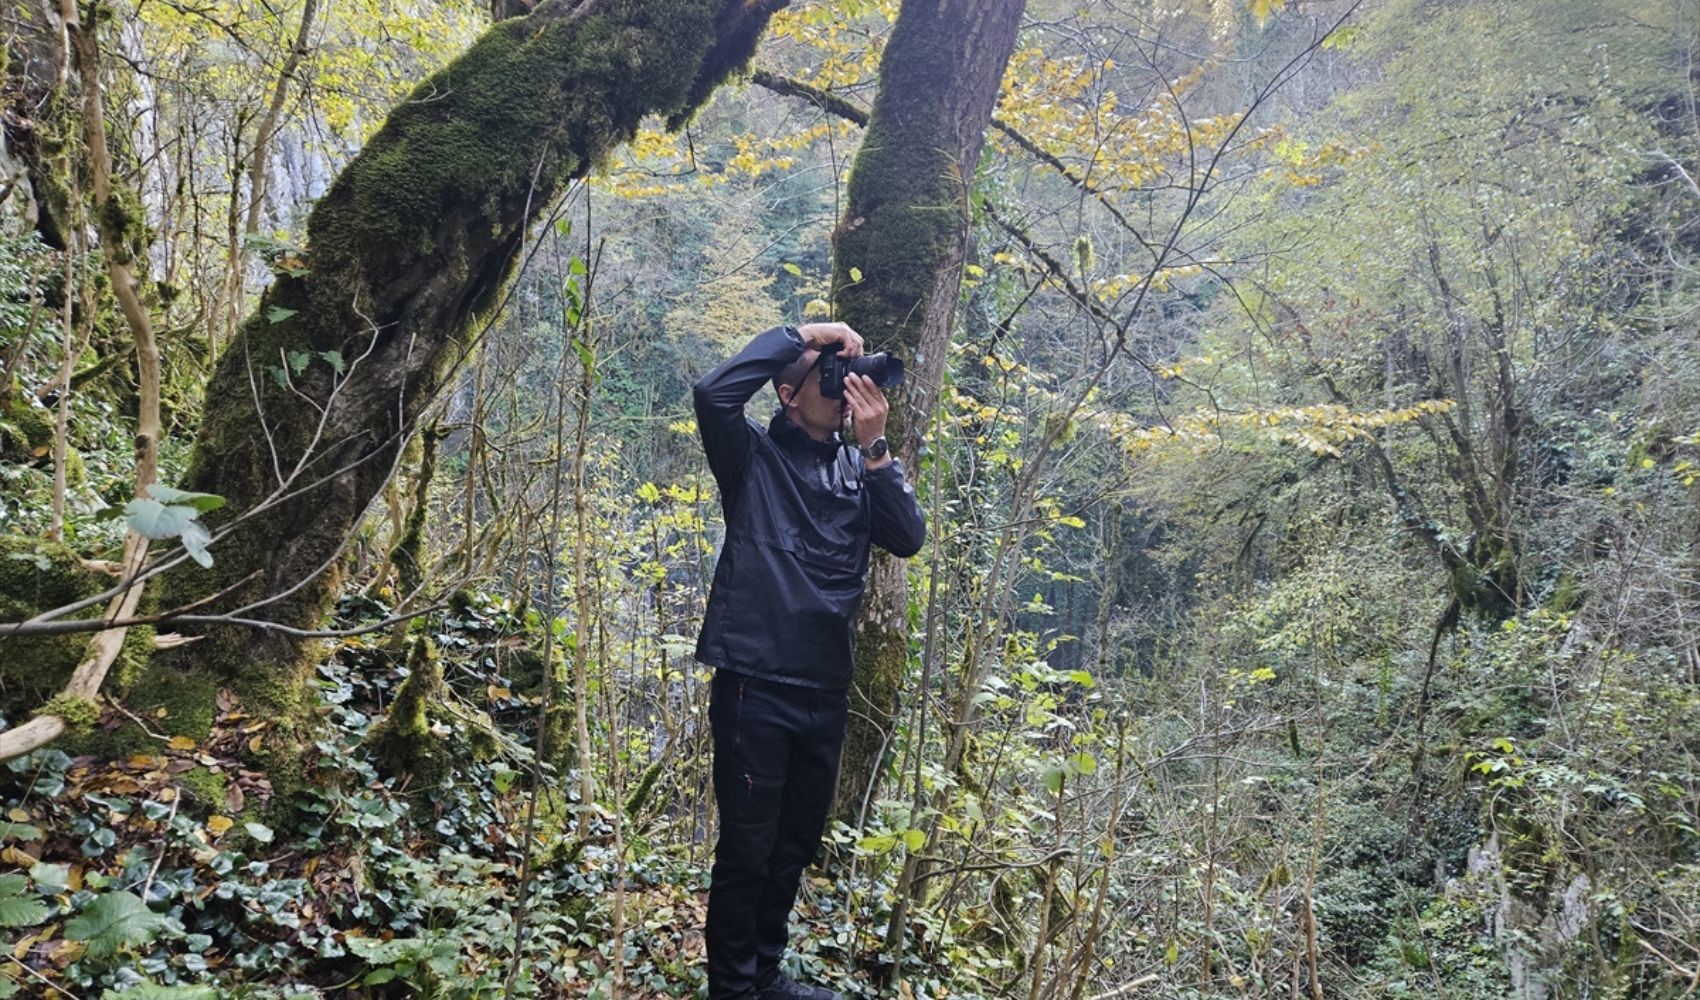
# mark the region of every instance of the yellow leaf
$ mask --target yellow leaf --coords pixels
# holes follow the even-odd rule
[[[257,735],[249,739],[248,746],[249,751],[256,754],[260,752],[262,747],[262,737]]]
[[[157,718],[162,719],[166,718],[169,714],[167,708],[161,707],[154,712],[154,716]]]
[[[214,838],[220,837],[232,827],[234,821],[228,817],[216,814],[209,817],[205,826]]]
[[[173,787],[162,788],[159,794],[159,801],[169,803],[175,801],[177,797],[177,789]]]
[[[13,948],[12,954],[14,958],[21,960],[37,943],[51,939],[58,929],[59,923],[54,923],[36,933],[25,937]]]
[[[171,750],[182,751],[193,750],[197,744],[193,738],[181,735],[177,735],[170,738],[167,745]]]
[[[13,808],[7,812],[8,819],[17,822],[27,822],[32,819],[32,814],[21,808]]]
[[[36,864],[39,859],[16,847],[9,846],[0,851],[0,860],[4,860],[20,868],[28,868]]]

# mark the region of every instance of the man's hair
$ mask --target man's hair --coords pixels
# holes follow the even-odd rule
[[[793,387],[793,398],[819,358],[819,352],[806,349],[798,358],[784,368],[773,378],[772,385],[777,396],[782,385],[789,385]],[[780,400],[784,405],[784,400],[782,396]]]

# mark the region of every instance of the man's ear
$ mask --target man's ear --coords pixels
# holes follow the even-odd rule
[[[787,383],[783,383],[778,387],[777,392],[782,410],[790,408],[795,394],[795,390],[793,386]]]

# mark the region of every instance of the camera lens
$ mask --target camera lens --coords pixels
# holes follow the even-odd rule
[[[864,356],[849,362],[847,366],[850,371],[871,379],[882,388],[902,383],[903,379],[903,365],[901,359],[884,352]]]

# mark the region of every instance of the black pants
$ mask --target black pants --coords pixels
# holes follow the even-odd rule
[[[847,692],[823,691],[758,679],[722,669],[715,672],[711,690],[710,717],[714,750],[713,772],[720,825],[708,904],[706,939],[710,1000],[740,1000],[772,981],[786,946],[788,920],[803,870],[817,851],[834,792],[847,715]]]

